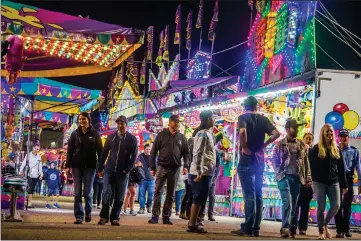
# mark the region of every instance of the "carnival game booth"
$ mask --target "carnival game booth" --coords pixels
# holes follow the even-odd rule
[[[11,110],[16,103],[15,99],[22,104],[19,113],[16,113],[22,122],[21,127],[9,134],[14,138],[18,135],[22,136],[26,133],[25,137],[30,134],[29,122],[31,118],[33,123],[35,123],[35,128],[31,128],[37,142],[42,128],[53,127],[58,125],[67,126],[69,116],[77,114],[83,111],[91,111],[96,109],[102,104],[104,100],[99,90],[90,90],[65,84],[44,78],[24,78],[20,77],[17,82],[9,86],[6,80],[3,76],[2,80],[1,91],[2,95],[1,104]],[[8,208],[9,204],[9,193],[2,192],[2,208]],[[25,193],[20,193],[18,199],[18,209],[24,209]],[[23,160],[25,153],[19,151],[17,165],[19,166]],[[17,129],[13,125],[12,130]]]
[[[6,40],[9,35],[17,35],[16,44],[24,46],[24,51],[21,56],[17,56],[18,62],[23,64],[22,72],[17,72],[22,69],[9,66],[6,69],[3,61],[1,76],[7,76],[15,83],[17,77],[57,77],[81,75],[99,73],[112,70],[129,57],[143,42],[143,32],[111,24],[104,23],[86,18],[72,16],[58,12],[54,12],[23,4],[7,1],[1,1],[1,21],[2,41]],[[18,64],[5,62],[8,64]],[[26,55],[27,59],[23,59]]]

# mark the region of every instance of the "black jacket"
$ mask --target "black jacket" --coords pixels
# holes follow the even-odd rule
[[[133,167],[134,167],[138,152],[138,145],[136,137],[130,133],[126,132],[123,138],[118,135],[117,131],[108,136],[104,146],[104,150],[102,154],[100,159],[98,171],[102,171],[104,167],[104,164],[107,158],[105,166],[108,169],[115,171],[124,171],[128,174]]]
[[[329,185],[339,182],[341,188],[347,188],[347,183],[345,169],[341,150],[340,153],[340,158],[338,159],[332,158],[328,150],[326,154],[326,158],[322,159],[318,157],[318,153],[319,149],[317,144],[310,151],[309,158],[310,156],[310,162],[312,181],[319,182],[324,184]]]
[[[102,145],[101,138],[99,134],[93,127],[89,127],[85,135],[79,128],[73,131],[68,142],[67,161],[66,166],[74,168],[96,168],[99,158],[102,152]]]
[[[181,158],[185,159],[184,160],[184,168],[188,168],[189,164],[190,154],[187,140],[184,135],[178,132],[172,135],[169,129],[165,129],[159,133],[156,138],[152,148],[150,159],[150,166],[151,170],[156,170],[156,156],[158,156],[157,165],[168,168],[173,168],[182,166]]]

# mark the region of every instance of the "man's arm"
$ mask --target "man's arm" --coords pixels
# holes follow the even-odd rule
[[[280,136],[280,134],[276,127],[274,126],[268,118],[264,117],[264,123],[266,132],[270,137],[264,144],[264,148],[268,146],[270,144],[277,140]]]
[[[153,171],[157,170],[156,169],[156,157],[159,150],[160,135],[157,135],[157,136],[153,144],[150,156],[150,169]]]
[[[275,172],[276,177],[277,176],[279,169],[281,165],[280,152],[280,145],[278,144],[276,144],[273,150],[272,163],[273,168]]]
[[[241,115],[238,120],[238,125],[240,137],[241,145],[242,150],[246,149],[246,150],[248,149],[247,140],[247,131],[246,133],[247,124],[244,119],[242,115]]]
[[[248,149],[247,141],[247,137],[246,128],[240,128],[239,133],[240,131],[240,138],[242,149]]]
[[[304,158],[305,172],[306,178],[306,182],[312,182],[311,171],[309,159],[309,149],[308,149],[305,147],[306,148],[305,151],[306,152]]]
[[[138,147],[137,140],[138,139],[134,138],[135,139],[133,145],[133,150],[131,156],[130,163],[128,165],[127,170],[126,168],[125,172],[128,173],[134,168],[136,160],[137,160],[138,154]]]
[[[187,168],[187,169],[189,168],[190,160],[190,152],[188,142],[184,135],[183,137],[182,144],[182,156],[184,161],[183,168]]]
[[[338,175],[340,186],[343,189],[347,189],[348,187],[348,183],[346,177],[346,171],[345,169],[343,156],[341,150],[339,150],[340,158],[337,162]]]
[[[99,161],[101,155],[103,150],[103,147],[101,138],[98,132],[96,132],[96,144],[98,161]]]
[[[358,185],[360,192],[361,190],[361,170],[360,157],[359,150],[357,149],[355,149],[355,154],[354,158],[356,163],[355,166],[358,176]]]
[[[104,171],[103,170],[104,168],[104,164],[107,158],[108,158],[109,152],[111,149],[112,143],[112,139],[113,135],[109,135],[106,140],[102,153],[101,152],[100,158],[98,162],[98,168],[97,166],[98,172]]]
[[[273,129],[275,130],[272,130],[270,137],[264,144],[264,148],[266,147],[275,141],[280,137],[280,134],[278,130],[277,129]]]

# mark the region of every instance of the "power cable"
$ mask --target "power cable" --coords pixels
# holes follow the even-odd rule
[[[331,19],[335,21],[337,23],[338,23],[337,21],[327,9],[320,0],[320,5],[322,9],[323,9],[325,13],[329,15],[329,18],[327,19],[331,20]],[[360,44],[356,43],[358,42],[356,41],[345,31],[344,31],[352,40],[357,46],[358,44],[358,47],[361,47]],[[334,27],[334,24],[332,20],[331,22]],[[338,32],[340,33],[336,27],[335,27]]]
[[[331,56],[317,43],[316,42],[317,47],[318,47],[331,59],[336,63],[343,69],[346,70],[346,68],[345,68],[339,63]]]
[[[317,18],[315,18],[318,23],[320,24],[325,28],[337,38],[348,46],[361,58],[361,54],[347,42],[342,39],[334,33],[326,26],[316,17]]]

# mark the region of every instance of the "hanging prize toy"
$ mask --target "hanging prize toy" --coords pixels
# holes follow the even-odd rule
[[[7,80],[9,85],[11,85],[15,83],[20,72],[23,69],[25,61],[26,61],[27,57],[23,56],[24,48],[24,42],[22,36],[12,35],[7,40],[9,45],[6,51],[5,69],[8,71],[9,75]]]

